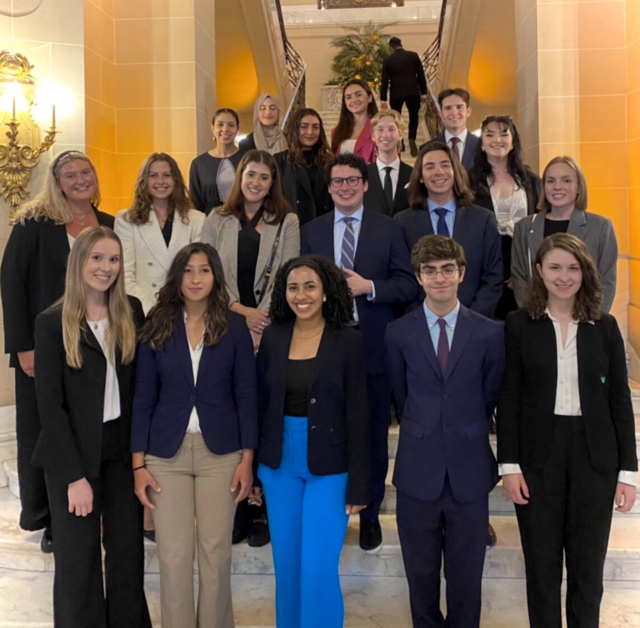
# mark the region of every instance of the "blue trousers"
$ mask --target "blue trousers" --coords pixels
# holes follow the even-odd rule
[[[258,472],[269,508],[269,522],[276,579],[276,628],[342,628],[344,621],[344,607],[338,572],[338,566],[348,522],[346,511],[346,495],[347,473],[318,476],[310,474],[307,460],[308,418],[284,416],[283,450],[281,466],[275,470],[260,464]]]

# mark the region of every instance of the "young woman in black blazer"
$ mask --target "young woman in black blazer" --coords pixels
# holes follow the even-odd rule
[[[113,228],[114,218],[98,210],[100,194],[96,171],[88,157],[79,151],[64,151],[54,158],[46,173],[43,191],[18,211],[4,254],[0,274],[0,286],[3,308],[5,352],[11,355],[10,364],[15,370],[16,404],[16,425],[21,503],[20,526],[27,531],[45,529],[41,545],[44,552],[53,552],[49,509],[43,471],[30,463],[40,432],[40,423],[34,383],[34,332],[36,316],[62,296],[68,256],[75,238],[86,227],[100,225]]]
[[[169,270],[166,282],[141,334],[132,427],[132,450],[136,493],[143,504],[153,510],[160,565],[162,626],[166,628],[234,628],[231,599],[231,533],[236,504],[247,497],[253,485],[253,453],[258,441],[256,369],[251,337],[242,316],[228,311],[228,296],[220,258],[215,248],[203,243],[191,243],[178,252]],[[192,565],[197,541],[199,588],[197,617],[195,611]]]
[[[475,195],[474,203],[495,212],[502,243],[502,252],[504,275],[503,293],[494,314],[497,319],[504,320],[509,312],[517,309],[511,273],[511,251],[515,224],[524,217],[534,213],[541,190],[541,179],[524,164],[522,145],[518,131],[511,117],[504,115],[486,116],[481,125],[481,142],[477,149],[474,164],[469,173],[471,187]]]
[[[143,586],[144,560],[142,529],[142,509],[135,497],[130,458],[128,454],[137,328],[145,321],[140,301],[126,295],[122,267],[122,246],[116,234],[106,227],[92,227],[79,235],[69,257],[64,295],[60,301],[39,315],[36,321],[35,342],[36,391],[41,413],[42,429],[33,457],[34,464],[44,467],[55,541],[54,621],[56,628],[82,627],[87,628],[151,628]],[[103,584],[102,545],[105,550],[106,588]]]
[[[626,370],[624,343],[615,318],[601,311],[602,286],[597,268],[584,242],[572,235],[560,233],[547,237],[536,254],[534,273],[523,309],[508,315],[506,322],[507,363],[498,413],[498,460],[505,490],[516,505],[526,568],[529,615],[531,628],[561,627],[561,590],[564,554],[567,572],[567,625],[578,628],[598,627],[604,566],[614,501],[618,512],[629,512],[635,502],[637,466],[634,418]]]
[[[272,323],[265,331],[258,355],[260,432],[258,476],[262,483],[268,503],[276,578],[276,614],[278,627],[341,628],[344,620],[344,609],[338,574],[338,564],[349,516],[362,510],[369,501],[369,430],[367,406],[367,380],[360,333],[348,326],[352,322],[353,303],[345,278],[332,261],[313,256],[302,256],[289,261],[278,271],[269,313]]]

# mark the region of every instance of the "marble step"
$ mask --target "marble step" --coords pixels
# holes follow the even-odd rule
[[[51,572],[55,566],[53,556],[42,554],[39,547],[41,533],[30,533],[19,530],[16,524],[19,504],[5,489],[0,489],[0,569],[36,572]],[[380,515],[385,546],[375,555],[368,555],[361,551],[358,545],[358,519],[353,517],[350,522],[340,563],[340,572],[342,576],[400,577],[404,575],[404,570],[396,523],[394,515]],[[605,580],[640,582],[640,517],[628,516],[614,518],[605,570]],[[498,545],[488,551],[485,569],[485,578],[504,578],[511,579],[524,578],[524,565],[516,519],[512,516],[496,516],[491,519],[499,539]],[[232,568],[235,575],[259,576],[273,574],[273,565],[270,546],[252,548],[245,543],[234,546]],[[145,542],[146,572],[150,574],[158,573],[158,563],[155,544]]]
[[[342,576],[341,581],[345,604],[345,628],[409,628],[411,624],[407,583],[403,577],[388,577]],[[0,628],[53,628],[52,605],[53,574],[0,570]],[[275,576],[249,576],[233,575],[232,580],[233,600],[235,623],[238,628],[275,628]],[[525,584],[524,580],[484,579],[482,588],[483,604],[481,628],[528,628]],[[618,582],[605,582],[601,616],[601,628],[624,628],[640,625],[640,583]],[[160,628],[160,591],[158,575],[150,574],[145,577],[145,590],[154,628]],[[445,605],[445,584],[443,580],[442,587],[442,600]]]
[[[0,463],[0,473],[3,474],[6,479],[6,486],[13,497],[20,500],[20,492],[16,458],[10,458],[12,459],[5,460]]]

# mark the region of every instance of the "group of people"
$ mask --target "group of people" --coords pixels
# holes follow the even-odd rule
[[[637,467],[634,426],[622,335],[609,311],[615,294],[617,247],[611,221],[587,211],[587,186],[579,165],[570,157],[553,158],[539,179],[524,163],[518,131],[508,115],[485,118],[478,138],[467,130],[469,94],[452,88],[438,96],[445,133],[421,147],[413,169],[398,157],[406,128],[395,109],[378,109],[368,84],[356,79],[344,87],[341,119],[328,142],[320,115],[311,108],[298,109],[283,134],[283,109],[272,94],[256,101],[253,133],[236,146],[240,118],[232,109],[218,109],[211,122],[216,147],[192,161],[189,189],[173,157],[155,152],[142,163],[130,207],[113,217],[99,211],[100,193],[95,167],[84,153],[66,150],[51,161],[42,193],[19,211],[2,260],[1,281],[6,350],[15,369],[18,458],[23,530],[44,530],[42,549],[55,552],[54,618],[56,626],[131,628],[151,626],[144,591],[143,529],[157,541],[163,627],[232,627],[231,546],[248,535],[251,546],[271,541],[276,578],[276,612],[278,628],[340,628],[345,615],[337,567],[350,515],[359,515],[361,549],[374,554],[384,545],[379,517],[388,469],[387,441],[393,400],[401,427],[393,481],[397,489],[397,520],[415,628],[442,626],[440,574],[443,557],[447,582],[447,625],[478,628],[481,609],[481,584],[489,526],[488,497],[502,474],[504,487],[516,506],[525,559],[531,627],[560,626],[563,558],[566,554],[569,626],[597,626],[603,570],[613,507],[625,513],[634,505]],[[490,425],[497,405],[498,465],[489,445]],[[196,606],[192,574],[196,548],[199,574]],[[107,555],[104,583],[100,544]]]

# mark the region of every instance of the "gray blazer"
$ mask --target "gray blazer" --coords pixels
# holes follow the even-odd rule
[[[231,305],[239,300],[237,276],[238,236],[240,225],[239,221],[234,215],[222,215],[214,209],[207,217],[204,223],[201,237],[202,241],[211,245],[218,251],[221,259]],[[287,260],[300,255],[300,234],[298,218],[295,213],[289,213],[285,216],[282,232],[274,260],[271,277],[267,286],[266,293],[258,305],[259,310],[268,312],[276,272]],[[279,225],[263,223],[255,274],[254,289],[257,292],[261,290],[264,280],[265,274]]]
[[[585,242],[593,257],[600,273],[603,286],[604,298],[601,308],[606,312],[610,312],[616,293],[618,247],[612,223],[609,219],[594,213],[575,209],[572,214],[568,226],[567,233],[574,235]],[[518,306],[522,306],[528,282],[531,278],[531,272],[536,254],[544,238],[544,221],[548,210],[544,209],[537,214],[528,216],[516,223],[512,246],[511,271],[514,284],[515,296]]]

